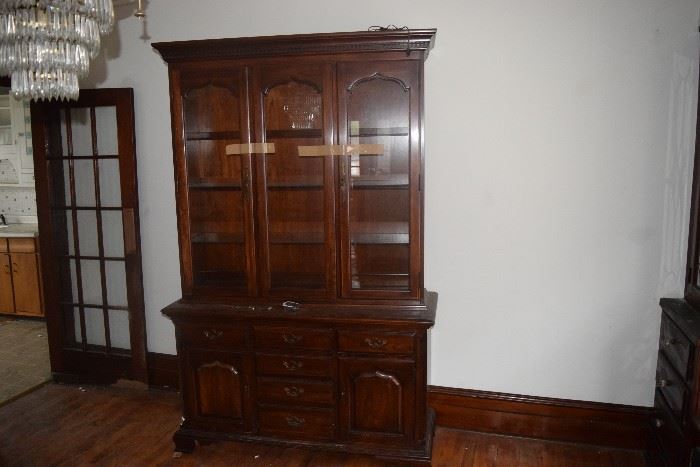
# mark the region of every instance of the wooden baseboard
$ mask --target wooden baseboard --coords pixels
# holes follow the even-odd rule
[[[508,394],[437,386],[428,386],[428,405],[436,411],[436,426],[509,435],[598,445],[629,449],[647,449],[650,442],[652,408]],[[149,385],[156,387],[177,390],[179,386],[179,373],[177,357],[173,355],[154,353],[148,353]]]
[[[435,409],[437,417],[436,422],[438,426],[509,435],[606,446],[628,449],[647,449],[650,444],[652,408],[518,395],[434,386],[428,386],[428,404]]]
[[[149,386],[166,389],[178,390],[180,385],[179,374],[178,360],[176,355],[165,354],[149,352],[147,355],[147,359],[149,379]]]

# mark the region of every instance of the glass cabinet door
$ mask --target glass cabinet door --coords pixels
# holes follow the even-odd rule
[[[340,188],[343,211],[341,215],[341,232],[342,290],[344,297],[417,298],[420,281],[420,219],[419,176],[420,170],[419,89],[414,89],[418,82],[419,64],[412,61],[375,63],[341,63],[338,68],[339,118],[339,142],[348,146],[348,155],[343,156],[340,171]]]
[[[332,91],[333,78],[331,65],[296,67],[261,67],[255,71],[253,98],[256,123],[256,141],[269,143],[265,151],[254,154],[257,172],[258,192],[257,190],[261,281],[263,295],[286,297],[326,297],[335,295],[334,164],[332,156],[301,157],[299,148],[305,146],[318,146],[332,143],[333,136]]]
[[[227,294],[255,295],[256,291],[251,191],[250,154],[227,155],[226,146],[248,142],[249,127],[245,70],[241,68],[218,69],[214,72],[183,72],[181,76],[182,113],[184,133],[185,169],[186,180],[178,180],[179,186],[185,183],[187,196],[178,198],[188,200],[188,212],[180,210],[181,234],[181,253],[183,257],[183,289],[218,289]],[[185,267],[189,263],[192,269]],[[182,290],[187,294],[191,290]]]

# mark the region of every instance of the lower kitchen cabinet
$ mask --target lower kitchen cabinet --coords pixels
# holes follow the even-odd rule
[[[15,313],[14,300],[14,294],[12,278],[12,266],[9,254],[3,252],[0,256],[0,313]]]
[[[43,316],[39,260],[39,252],[35,238],[0,238],[0,313],[24,316]]]

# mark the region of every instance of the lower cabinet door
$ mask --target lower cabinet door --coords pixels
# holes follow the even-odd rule
[[[349,357],[340,359],[341,411],[340,409],[341,435],[346,440],[375,444],[404,446],[412,444],[415,421],[416,393],[415,362],[389,359],[371,358],[355,358]]]
[[[13,293],[13,287],[11,273],[11,264],[9,255],[5,254],[0,254],[0,313],[14,313],[15,311]]]
[[[250,373],[251,369],[250,358],[244,355],[216,350],[189,349],[185,351],[184,393],[185,415],[187,422],[195,427],[200,424],[208,429],[212,428],[224,431],[237,431],[250,430]]]
[[[35,315],[40,316],[43,314],[41,300],[41,294],[39,278],[38,259],[37,255],[33,253],[14,253],[10,256],[12,265],[16,312],[18,313]]]

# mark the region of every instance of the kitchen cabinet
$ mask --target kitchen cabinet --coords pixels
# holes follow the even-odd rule
[[[27,126],[28,109],[23,101],[16,100],[9,93],[9,88],[0,86],[0,163],[4,163],[4,173],[0,178],[0,186],[23,186],[34,187],[33,157],[30,145],[28,152]],[[11,168],[9,171],[8,163]]]
[[[0,237],[0,313],[24,316],[43,316],[39,262],[39,254],[36,238],[12,238]]]

